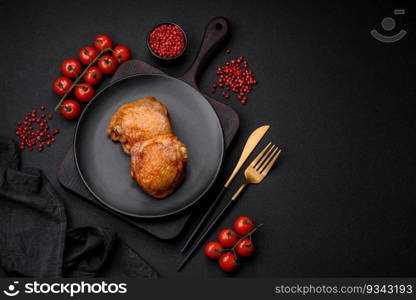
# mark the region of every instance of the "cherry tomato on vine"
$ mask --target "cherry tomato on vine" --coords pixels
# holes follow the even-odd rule
[[[85,83],[82,83],[78,85],[75,87],[74,95],[75,93],[76,98],[82,102],[87,102],[91,100],[94,95],[95,92],[93,87],[89,84]]]
[[[237,218],[234,223],[234,229],[237,233],[241,235],[245,235],[255,228],[255,225],[253,221],[249,218],[245,216],[241,216]]]
[[[237,245],[235,249],[238,255],[242,257],[248,257],[252,255],[254,251],[254,246],[252,242],[249,238],[244,238],[244,239],[240,241]]]
[[[84,81],[89,84],[94,86],[95,85],[96,85],[101,81],[102,77],[102,73],[100,69],[97,67],[93,66],[88,69],[83,78]]]
[[[223,247],[222,246],[219,242],[213,241],[207,243],[204,249],[205,254],[208,258],[213,259],[218,259],[222,254]]]
[[[120,64],[130,59],[131,53],[129,48],[125,46],[121,45],[114,47],[112,54],[113,56],[118,62]]]
[[[95,48],[100,51],[104,49],[111,48],[112,46],[112,42],[111,38],[108,35],[102,34],[96,36],[94,43]]]
[[[219,260],[219,266],[223,271],[230,272],[234,271],[237,267],[238,265],[237,258],[233,253],[229,252],[222,254]]]
[[[84,46],[86,47],[81,48],[78,55],[79,59],[84,65],[88,65],[89,64],[97,57],[98,53],[97,49],[93,48],[95,47],[88,46]]]
[[[68,78],[63,76],[61,77],[56,78],[53,84],[53,88],[56,94],[61,97],[69,90],[72,85],[72,81]]]
[[[99,59],[98,64],[98,66],[103,73],[108,74],[112,74],[117,68],[117,62],[115,58],[109,55],[104,55]]]
[[[233,247],[238,241],[239,240],[239,236],[231,229],[224,229],[219,232],[218,239],[219,241],[224,247],[229,248]]]
[[[68,59],[64,60],[61,66],[61,72],[66,76],[70,78],[74,78],[78,76],[81,73],[82,69],[81,65],[78,60],[74,59],[70,58],[72,59]]]
[[[78,102],[74,100],[70,99],[67,99],[61,103],[59,110],[61,115],[65,118],[71,120],[76,118],[80,115],[81,109],[81,108]]]

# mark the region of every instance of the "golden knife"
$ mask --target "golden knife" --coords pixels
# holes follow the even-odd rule
[[[249,137],[246,143],[240,156],[240,158],[230,176],[224,186],[226,188],[230,185],[232,181],[244,163],[267,131],[270,127],[269,125],[265,125],[256,129]]]
[[[238,172],[244,163],[250,155],[270,127],[269,125],[265,125],[258,128],[251,133],[245,145],[238,161],[235,167],[227,181],[207,211],[198,223],[189,237],[180,252],[183,253],[187,248],[200,228],[216,206],[219,201],[224,193],[226,189],[231,183]]]

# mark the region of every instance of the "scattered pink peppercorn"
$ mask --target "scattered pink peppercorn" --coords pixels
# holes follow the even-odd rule
[[[49,145],[56,140],[51,136],[60,132],[56,129],[51,132],[49,130],[48,121],[45,113],[40,114],[40,117],[37,116],[37,112],[34,108],[26,115],[22,117],[23,121],[16,121],[17,126],[14,133],[18,136],[20,140],[19,145],[19,149],[24,150],[26,147],[31,153],[33,150],[35,146],[39,152],[43,152],[45,143],[48,147]],[[39,110],[43,111],[46,110],[46,107],[42,105]],[[52,114],[49,114],[47,118],[52,119]]]
[[[212,85],[212,93],[215,93],[217,88],[225,88],[228,92],[223,91],[222,96],[227,99],[231,98],[229,91],[234,93],[238,96],[236,97],[242,104],[246,104],[248,99],[247,94],[251,92],[253,87],[257,82],[252,71],[248,69],[249,64],[242,56],[241,57],[226,62],[225,65],[221,66],[216,69],[216,73],[218,76],[218,82],[213,84]],[[231,53],[231,50],[227,49],[226,53]]]

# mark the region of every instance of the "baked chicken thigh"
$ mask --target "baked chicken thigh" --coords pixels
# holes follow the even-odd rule
[[[145,192],[156,198],[163,198],[172,193],[184,178],[186,163],[188,157],[185,145],[173,134],[167,134],[154,137],[150,139],[141,142],[137,142],[130,150],[131,158],[131,175]]]
[[[125,153],[129,154],[132,147],[135,143],[147,140],[153,137],[172,133],[172,128],[166,106],[160,102],[154,97],[149,96],[133,102],[122,105],[111,118],[107,131],[113,141],[118,141],[121,145]]]

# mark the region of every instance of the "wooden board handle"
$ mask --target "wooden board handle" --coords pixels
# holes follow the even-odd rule
[[[227,19],[223,17],[216,17],[209,22],[205,30],[204,36],[201,45],[200,49],[194,61],[191,66],[186,72],[180,79],[181,79],[196,88],[197,84],[196,83],[198,79],[204,65],[210,57],[215,51],[222,42],[227,38],[229,31],[229,23]]]

